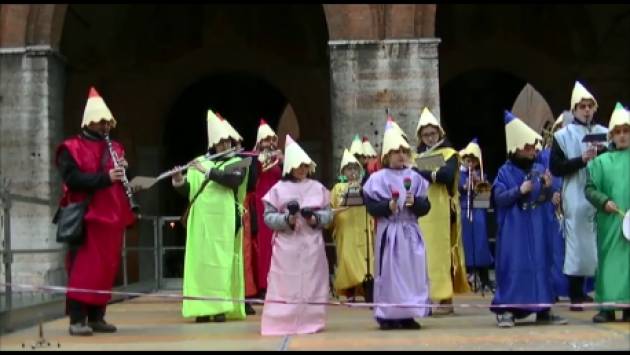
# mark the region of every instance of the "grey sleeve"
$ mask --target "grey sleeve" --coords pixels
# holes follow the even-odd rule
[[[314,212],[317,217],[318,223],[317,222],[317,227],[321,228],[325,228],[327,226],[331,223],[333,218],[333,214],[332,210],[330,206],[325,207],[327,208],[321,209],[320,209]]]
[[[288,223],[288,212],[283,213],[279,213],[275,207],[268,203],[264,201],[264,221],[267,226],[271,229],[275,231],[291,231],[293,228],[290,227]]]

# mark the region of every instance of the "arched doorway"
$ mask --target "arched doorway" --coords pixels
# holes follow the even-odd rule
[[[137,175],[156,176],[163,171],[203,153],[207,149],[206,111],[211,108],[221,113],[245,138],[244,146],[249,149],[253,145],[259,118],[264,117],[276,126],[287,106],[299,125],[302,145],[318,161],[323,176],[329,176],[330,109],[329,59],[327,50],[328,32],[322,5],[203,5],[119,4],[104,6],[88,4],[72,4],[67,6],[59,50],[65,58],[64,129],[67,136],[78,131],[88,89],[92,85],[96,86],[117,119],[119,125],[112,136],[124,143],[131,170]],[[145,216],[180,215],[185,205],[185,199],[177,196],[167,180],[138,195]],[[126,236],[128,246],[149,246],[156,229],[168,234],[169,227],[141,225]],[[127,263],[137,268],[135,279],[144,279],[151,273],[145,262],[150,256],[139,249]],[[165,270],[159,269],[162,278]]]
[[[211,75],[198,81],[184,90],[176,100],[168,114],[164,127],[163,138],[165,155],[163,168],[168,169],[176,165],[182,165],[191,159],[204,153],[207,149],[207,134],[206,119],[208,108],[219,113],[230,122],[243,137],[246,143],[245,148],[249,151],[255,141],[259,120],[262,116],[277,131],[279,120],[288,102],[282,93],[266,81],[244,72]],[[171,189],[162,199],[164,215],[178,215],[185,207],[185,201],[177,196]]]
[[[484,156],[484,166],[485,172],[491,179],[495,176],[498,169],[506,158],[506,144],[504,131],[503,110],[511,110],[515,100],[526,83],[523,79],[502,71],[492,70],[475,70],[461,75],[442,85],[440,90],[441,102],[441,117],[442,123],[454,147],[459,150],[466,146],[474,137],[478,137]]]

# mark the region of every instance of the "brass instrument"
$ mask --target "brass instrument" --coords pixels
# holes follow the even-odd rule
[[[124,166],[120,166],[118,162],[119,158],[116,152],[113,148],[111,140],[108,134],[104,134],[104,138],[107,144],[108,149],[110,155],[113,162],[114,168],[122,167],[123,171],[122,183],[129,201],[130,207],[134,214],[138,215],[140,211],[140,207],[137,203],[134,198],[133,191],[129,183]]]
[[[267,148],[260,152],[258,159],[262,165],[262,171],[264,172],[270,169],[280,163],[281,159],[280,159],[282,152],[279,150],[274,150]]]
[[[468,173],[467,194],[467,218],[471,223],[473,219],[473,215],[471,205],[471,201],[472,197],[471,194],[473,190],[473,183],[472,168],[471,164],[468,164]]]

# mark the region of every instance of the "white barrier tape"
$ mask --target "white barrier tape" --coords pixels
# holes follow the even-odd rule
[[[34,290],[39,290],[48,292],[65,293],[68,291],[82,293],[106,294],[113,295],[142,297],[163,298],[181,300],[195,300],[225,302],[248,303],[262,304],[267,303],[299,305],[312,305],[341,306],[361,308],[374,307],[417,308],[444,308],[448,307],[467,308],[541,308],[562,307],[607,308],[630,309],[630,304],[626,303],[607,302],[597,303],[582,303],[578,304],[566,303],[546,303],[524,304],[503,304],[499,305],[463,303],[455,304],[407,304],[352,302],[342,301],[312,302],[314,301],[291,301],[267,299],[264,300],[255,298],[237,299],[203,296],[187,296],[176,294],[130,292],[99,290],[65,287],[61,286],[41,286],[10,283],[12,284],[0,283],[0,286],[9,286],[16,288]]]

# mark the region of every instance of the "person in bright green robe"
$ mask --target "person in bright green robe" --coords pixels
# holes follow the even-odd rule
[[[595,280],[595,302],[612,302],[626,304],[630,303],[630,241],[624,238],[622,231],[622,216],[630,207],[630,186],[628,178],[630,174],[630,118],[627,111],[618,103],[610,123],[609,132],[613,142],[612,149],[594,159],[587,167],[589,175],[585,189],[585,194],[590,203],[597,208],[596,220],[597,230],[597,250],[598,264]],[[592,320],[597,323],[615,321],[615,309],[610,307],[602,307]],[[623,309],[622,321],[630,322],[630,309]]]
[[[210,180],[196,198],[191,206],[187,221],[187,235],[184,267],[183,296],[214,297],[234,301],[200,300],[183,300],[182,317],[196,317],[196,322],[222,322],[227,319],[240,320],[246,317],[244,303],[236,301],[244,298],[244,280],[241,219],[239,202],[244,195],[246,184],[247,168],[241,168],[227,172],[224,168],[238,162],[242,158],[229,154],[210,161],[199,156],[184,178],[181,173],[173,176],[173,186],[188,197],[189,202],[193,200],[207,179]],[[208,115],[208,132],[210,145],[209,153],[220,153],[231,149],[231,141],[228,133],[223,124],[209,110]]]

